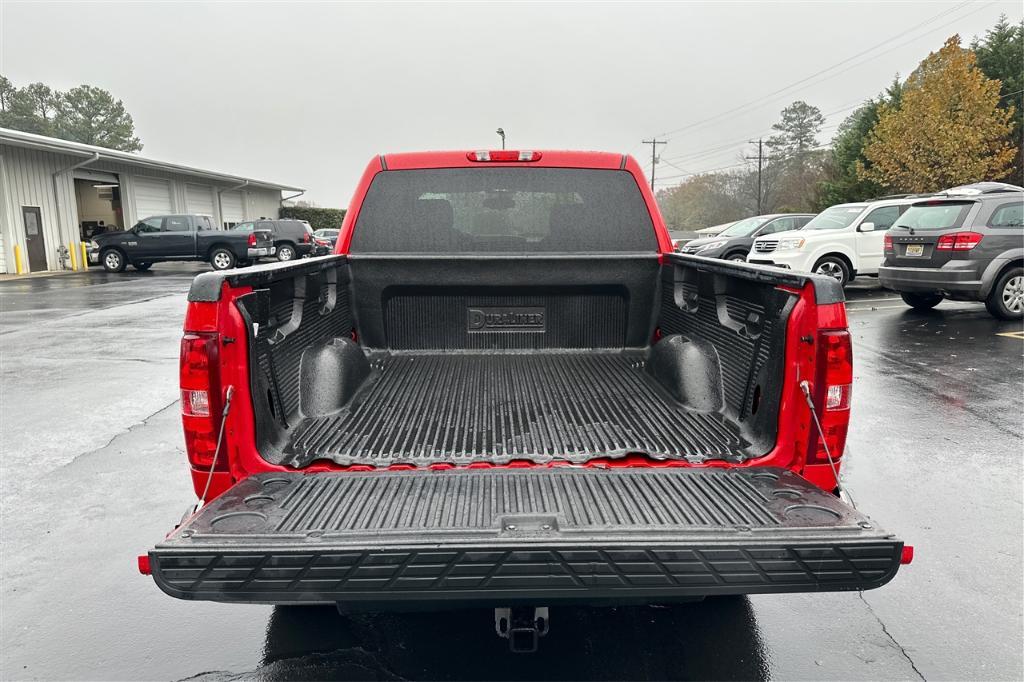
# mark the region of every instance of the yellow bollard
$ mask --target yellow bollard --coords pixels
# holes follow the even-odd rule
[[[69,254],[71,266],[72,271],[78,271],[77,257],[76,253],[77,251],[72,244],[69,250]]]
[[[22,263],[21,252],[21,246],[16,244],[14,247],[14,256],[15,260],[16,274],[20,275],[25,274],[25,271]]]
[[[82,270],[89,270],[87,251],[87,245],[85,241],[79,242],[80,246]]]

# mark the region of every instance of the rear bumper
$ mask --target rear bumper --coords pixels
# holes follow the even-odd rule
[[[970,261],[952,261],[939,268],[902,267],[882,265],[879,269],[879,281],[883,287],[899,292],[934,292],[979,298],[983,297],[984,284],[976,262]]]
[[[276,247],[272,246],[266,246],[268,247],[248,248],[247,251],[247,258],[252,259],[269,256],[274,256],[276,253]]]
[[[163,592],[182,599],[266,603],[353,603],[365,608],[461,604],[494,605],[586,603],[630,603],[712,595],[872,589],[888,582],[898,570],[903,543],[840,501],[789,472],[776,469],[722,471],[677,468],[609,471],[560,468],[319,474],[261,475],[244,480],[198,513],[149,553],[152,575]]]

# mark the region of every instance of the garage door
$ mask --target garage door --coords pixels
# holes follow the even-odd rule
[[[194,214],[215,216],[213,189],[212,191],[212,187],[192,184],[186,184],[186,194],[187,212]]]
[[[235,224],[245,220],[242,193],[235,191],[230,192],[225,192],[221,194],[221,202],[222,218],[226,228],[230,224]]]
[[[171,193],[171,187],[168,181],[154,178],[134,177],[134,195],[137,218],[139,220],[150,216],[174,213]]]

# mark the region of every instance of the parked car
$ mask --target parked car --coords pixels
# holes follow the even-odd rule
[[[138,270],[148,270],[154,262],[199,260],[208,262],[217,270],[225,270],[237,266],[244,266],[263,257],[275,255],[269,230],[255,230],[247,234],[215,229],[213,217],[204,215],[176,214],[147,217],[128,230],[111,231],[96,235],[90,242],[89,261],[93,264],[101,264],[109,272],[122,272],[129,264]]]
[[[796,271],[826,275],[833,278],[843,286],[859,275],[876,275],[883,258],[883,242],[885,233],[915,199],[911,198],[897,198],[858,203],[840,204],[829,208],[815,216],[798,231],[782,232],[755,238],[747,259],[750,263],[770,265]]]
[[[328,241],[332,247],[335,246],[340,232],[339,229],[324,228],[313,231],[315,237]]]
[[[735,220],[731,222],[723,223],[718,225],[707,227],[696,231],[697,238],[703,238],[717,235],[736,222]]]
[[[900,293],[906,304],[918,309],[930,309],[946,298],[963,301],[982,301],[993,316],[1003,319],[1021,319],[1024,312],[1024,188],[998,183],[981,183],[977,185],[954,188],[935,197],[912,204],[885,237],[885,260],[878,273],[882,286]]]
[[[328,254],[333,252],[339,233],[339,229],[320,229],[313,232],[313,238],[315,246],[313,255],[319,256]]]
[[[687,243],[677,250],[682,253],[694,254],[709,257],[742,262],[746,261],[747,256],[756,237],[785,231],[798,230],[814,217],[814,214],[770,214],[745,219],[734,223],[715,236],[696,239]]]
[[[266,230],[271,233],[278,261],[288,261],[312,255],[315,249],[313,241],[313,231],[308,222],[292,219],[261,219],[259,220],[240,223],[231,228],[236,231],[249,232],[256,230]]]
[[[480,626],[495,629],[517,650],[532,650],[548,628],[548,604],[662,603],[711,595],[865,590],[888,583],[912,549],[836,496],[850,416],[852,352],[842,293],[835,279],[673,253],[661,215],[635,158],[605,153],[501,150],[374,156],[354,194],[343,239],[349,253],[197,277],[191,286],[181,349],[180,389],[187,463],[201,505],[138,562],[171,597],[234,603],[327,604],[343,609],[493,607],[496,617]]]
[[[309,255],[316,256],[321,256],[326,255],[332,252],[333,248],[329,240],[318,237],[314,233],[313,240],[313,252]]]
[[[692,231],[678,230],[670,230],[669,234],[674,251],[679,251],[682,246],[691,241],[697,238],[696,232]]]

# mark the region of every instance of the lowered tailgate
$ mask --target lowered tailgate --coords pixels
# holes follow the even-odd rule
[[[246,478],[197,513],[149,553],[151,572],[161,589],[177,598],[240,602],[297,603],[352,602],[375,604],[456,601],[486,604],[630,601],[702,595],[871,589],[889,581],[898,569],[903,543],[857,511],[791,472],[780,469],[617,468],[607,469],[560,468],[425,470],[300,474],[262,474]]]

